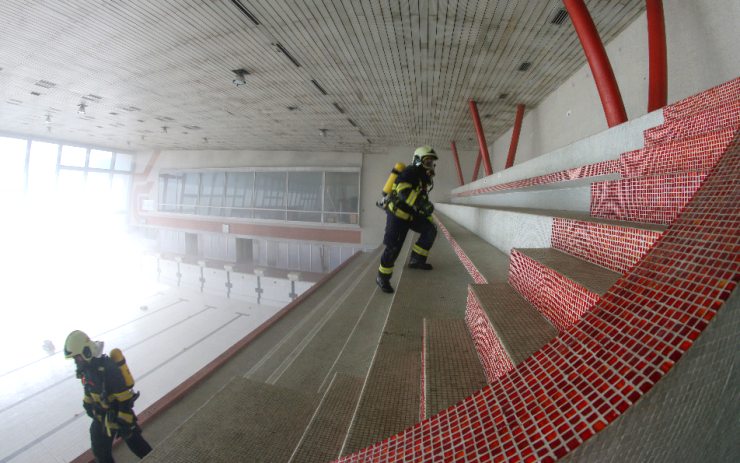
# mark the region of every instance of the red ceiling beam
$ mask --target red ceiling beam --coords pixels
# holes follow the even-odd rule
[[[470,99],[469,104],[478,139],[480,152],[482,154],[482,158],[486,175],[492,175],[492,168],[488,150],[485,137],[479,115],[476,102]]]
[[[663,108],[667,103],[667,53],[664,16],[662,0],[646,0],[646,9],[648,33],[649,63],[649,79],[648,112]]]
[[[505,167],[507,169],[513,166],[516,152],[518,145],[523,117],[525,109],[525,104],[518,104],[515,119],[510,146]]]
[[[482,156],[481,157],[481,153],[479,150],[474,167],[473,176],[471,181],[474,181],[478,179]]]
[[[464,181],[457,151],[455,141],[451,141],[451,148],[454,159],[455,164],[458,177],[460,185],[464,185]]]
[[[604,110],[608,126],[612,127],[627,121],[627,115],[614,73],[602,42],[589,12],[583,0],[563,0],[583,48],[591,70]]]

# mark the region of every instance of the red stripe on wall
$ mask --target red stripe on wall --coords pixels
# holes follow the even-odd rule
[[[147,226],[222,233],[222,224],[229,224],[229,234],[261,236],[273,238],[357,244],[361,243],[361,230],[356,230],[300,227],[262,224],[244,223],[218,222],[185,218],[153,216],[145,216]]]

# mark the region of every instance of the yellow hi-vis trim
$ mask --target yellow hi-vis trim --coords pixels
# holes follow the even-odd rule
[[[380,265],[378,271],[383,274],[390,275],[393,273],[393,267],[385,267],[381,265]]]
[[[429,253],[428,250],[426,250],[415,244],[412,248],[412,251],[422,256],[427,257]]]
[[[413,206],[415,203],[419,195],[420,191],[421,190],[415,189],[409,195],[406,201],[407,205]]]
[[[131,399],[134,395],[132,391],[131,390],[127,390],[119,393],[110,394],[108,398],[109,401],[115,400],[119,402],[124,402]]]

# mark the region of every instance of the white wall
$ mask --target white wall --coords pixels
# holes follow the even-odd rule
[[[664,0],[668,61],[668,103],[674,102],[739,76],[740,72],[740,60],[737,47],[740,42],[740,3],[736,0]],[[560,87],[547,97],[535,108],[528,108],[524,118],[516,160],[517,164],[607,129],[602,106],[587,62]],[[645,12],[606,46],[630,120],[647,113],[648,75],[647,21]],[[489,146],[495,172],[503,169],[512,134],[510,129]],[[465,179],[469,182],[476,153],[465,153],[464,171]]]

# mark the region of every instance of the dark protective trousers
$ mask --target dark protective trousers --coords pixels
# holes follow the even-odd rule
[[[380,266],[387,269],[392,269],[402,247],[409,229],[420,234],[415,247],[428,252],[431,248],[436,236],[437,230],[434,224],[426,218],[415,218],[410,221],[404,220],[387,211],[387,219],[383,243],[386,247],[381,257]],[[412,259],[422,261],[426,261],[426,256],[413,252]],[[383,274],[381,270],[381,275],[390,279],[390,273]]]
[[[97,463],[114,463],[112,452],[112,446],[114,438],[107,435],[104,424],[96,419],[93,419],[90,427],[91,447]],[[129,448],[137,457],[142,458],[148,454],[152,449],[151,447],[141,434],[141,429],[137,426],[136,430],[127,438],[123,440]]]

